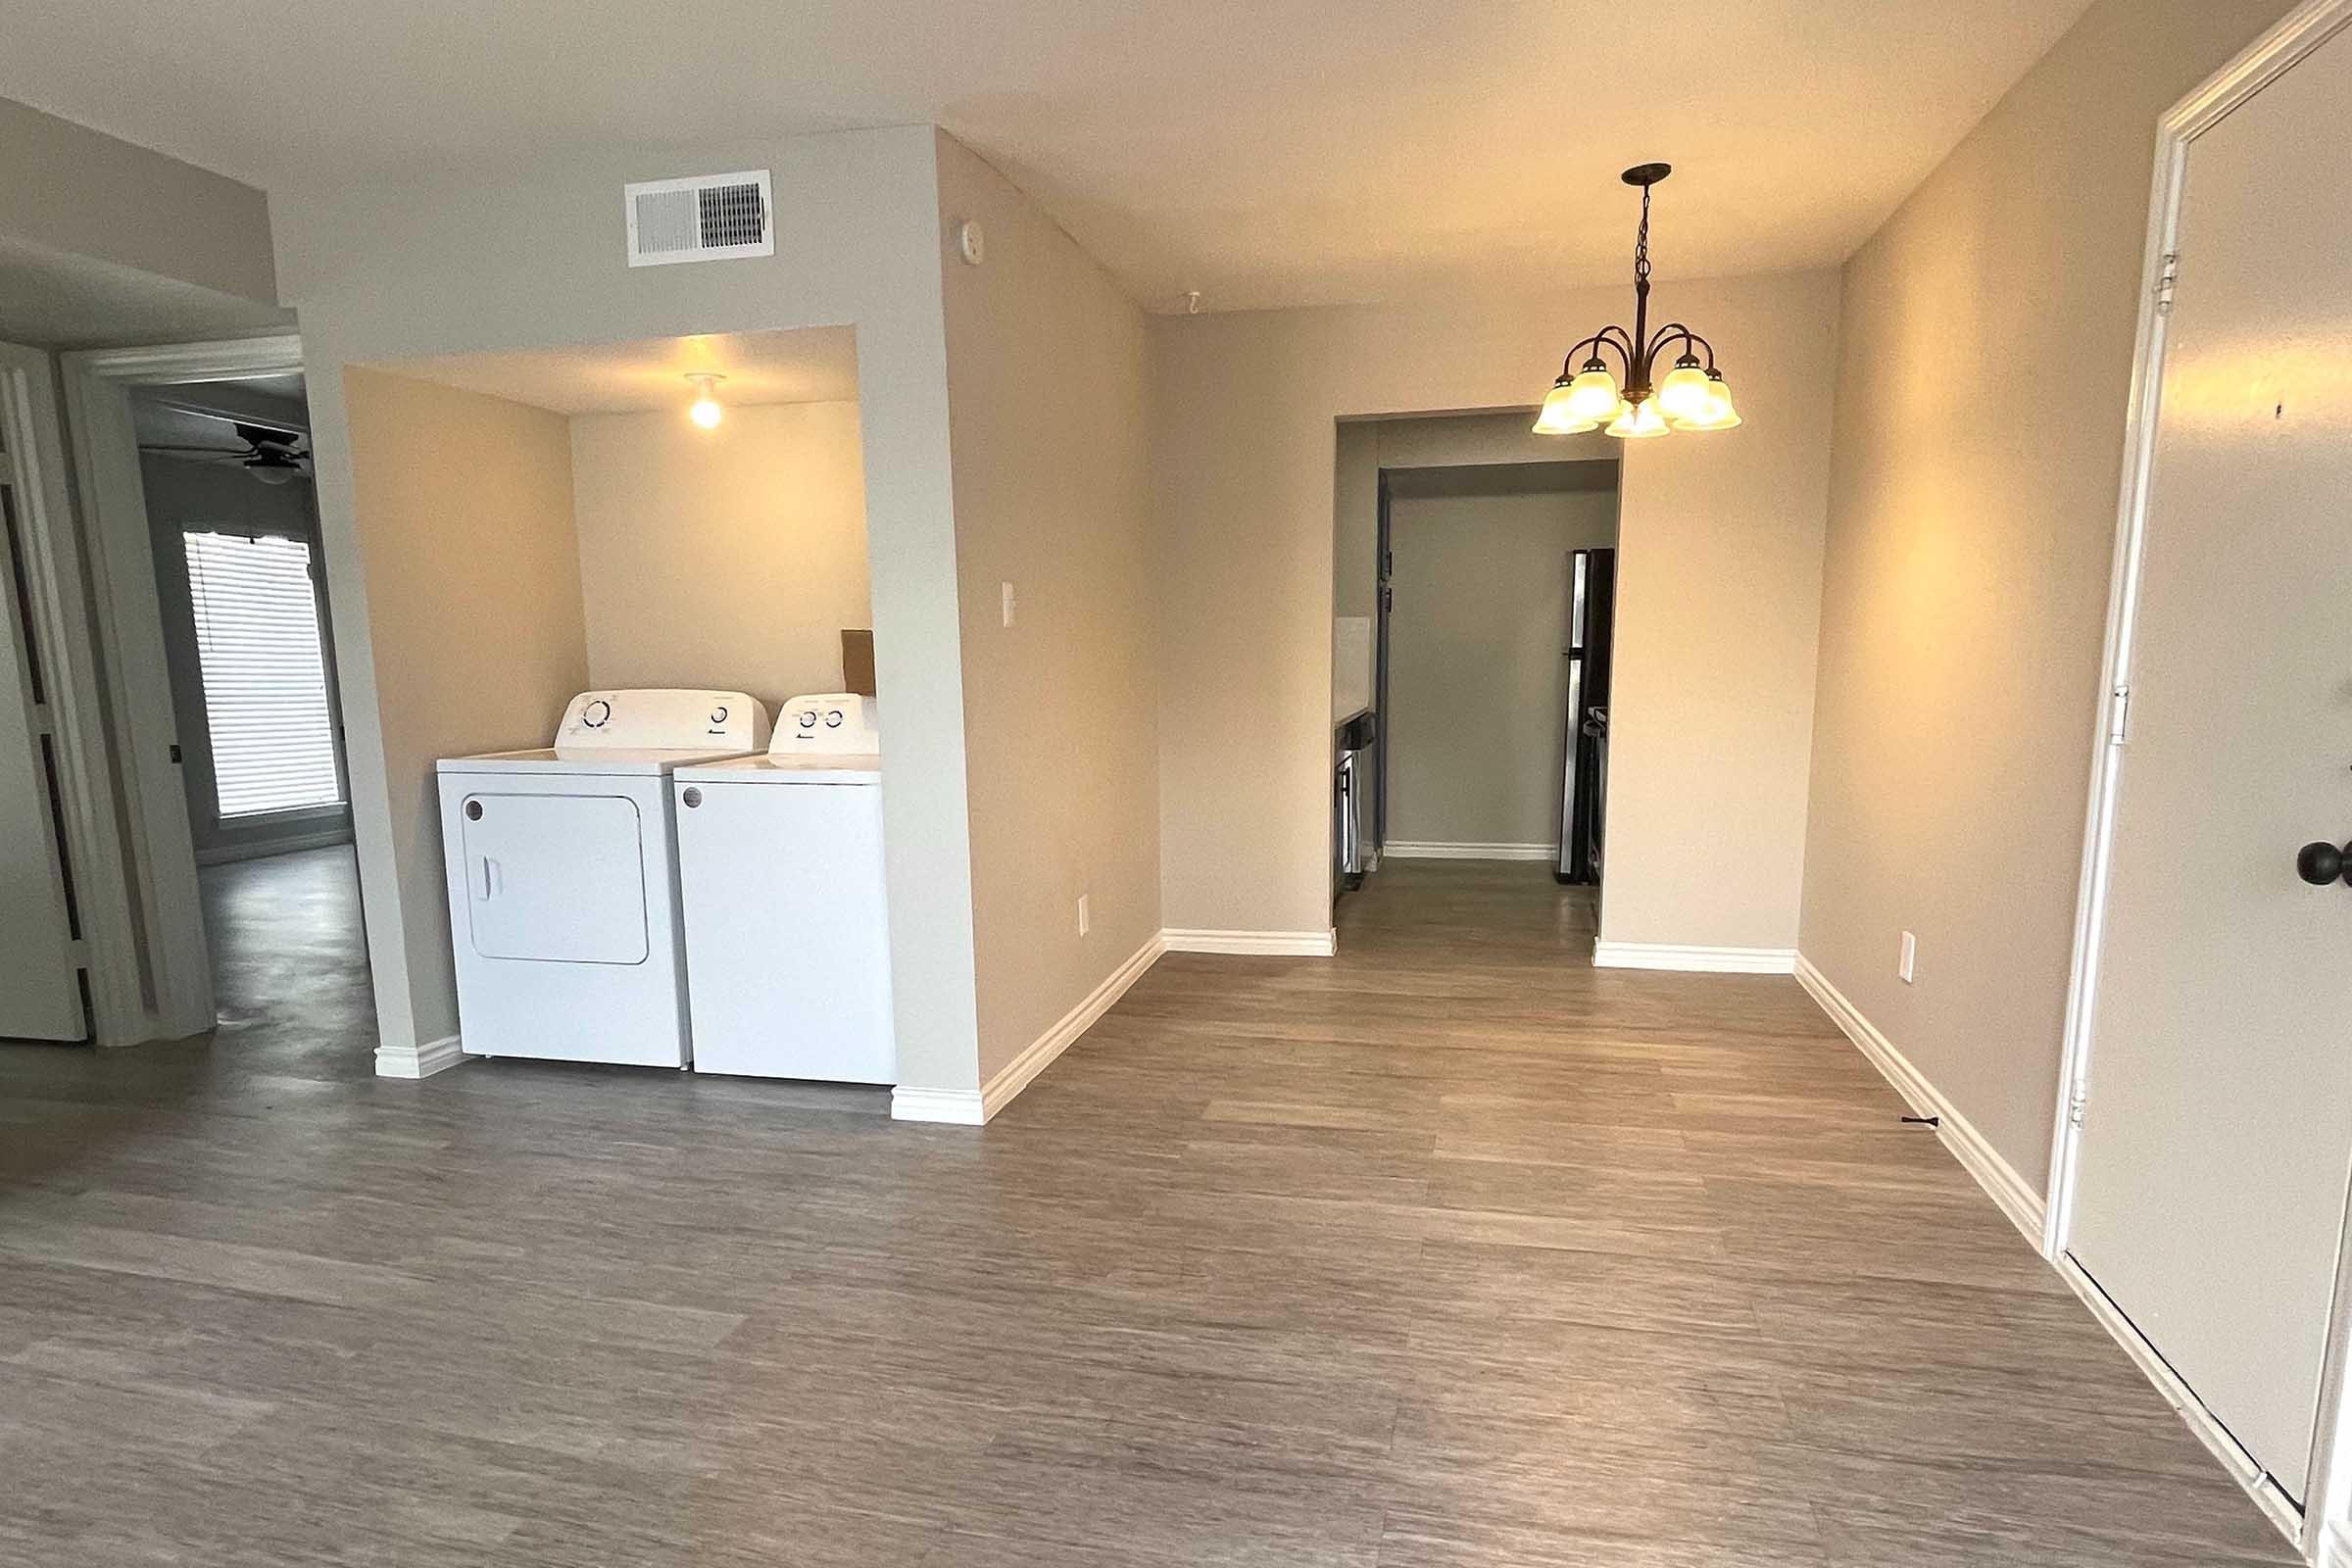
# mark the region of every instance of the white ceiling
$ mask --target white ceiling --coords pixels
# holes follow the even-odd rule
[[[1768,270],[1840,261],[2085,8],[2087,0],[1688,0],[1676,5],[1572,4],[1557,0],[709,0],[687,9],[620,0],[313,0],[292,10],[261,0],[168,6],[149,0],[27,0],[10,7],[0,93],[277,191],[427,167],[525,163],[592,145],[690,146],[720,139],[932,121],[946,124],[1037,197],[1150,308],[1172,309],[1194,287],[1207,309],[1367,300],[1438,286],[1552,286],[1613,280],[1625,271],[1634,212],[1615,174],[1631,163],[1667,159],[1680,172],[1660,192],[1656,256],[1661,277]]]
[[[714,390],[721,403],[740,407],[857,399],[855,331],[845,326],[683,337],[533,351],[468,354],[405,360],[384,367],[396,372],[569,415],[683,410],[697,395],[686,374],[707,371],[726,377]]]

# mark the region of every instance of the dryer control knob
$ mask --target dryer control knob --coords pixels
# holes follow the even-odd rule
[[[607,723],[611,715],[611,705],[608,701],[600,699],[587,704],[582,712],[582,722],[590,728],[600,727]]]

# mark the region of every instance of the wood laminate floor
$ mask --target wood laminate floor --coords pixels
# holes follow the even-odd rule
[[[1531,865],[1396,863],[1342,906],[1338,960],[1170,956],[987,1130],[890,1124],[878,1096],[534,1063],[473,1064],[419,1084],[375,1080],[346,856],[330,851],[211,879],[227,1026],[208,1041],[121,1053],[0,1049],[0,1564],[112,1565],[868,1565],[1783,1568],[2285,1563],[2287,1549],[2044,1266],[1789,979],[1592,970],[1592,905]]]

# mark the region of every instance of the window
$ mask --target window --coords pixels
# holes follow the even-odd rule
[[[189,530],[183,535],[219,809],[223,818],[338,805],[343,801],[309,542],[298,538]]]

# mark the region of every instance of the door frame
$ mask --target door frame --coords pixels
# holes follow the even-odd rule
[[[120,836],[114,766],[82,553],[77,547],[76,523],[55,358],[45,351],[0,343],[0,415],[25,480],[19,493],[20,524],[34,624],[25,628],[44,658],[50,676],[49,721],[54,742],[67,868],[81,917],[80,962],[89,984],[92,1041],[101,1046],[127,1044],[152,1036],[148,1004],[139,962],[136,923]]]
[[[126,839],[121,855],[138,901],[138,926],[152,978],[153,1002],[140,1039],[180,1039],[215,1028],[218,1018],[193,842],[178,764],[172,756],[176,725],[166,657],[148,516],[129,399],[133,387],[266,376],[303,370],[301,338],[287,332],[233,340],[68,353],[60,357],[97,645],[105,650],[107,692],[122,753],[118,772]],[[109,943],[93,952],[94,968],[136,971],[139,955]]]
[[[2300,1517],[2260,1482],[2252,1463],[2170,1371],[2155,1348],[2111,1307],[2101,1312],[2097,1290],[2066,1256],[2084,1131],[2080,1121],[2092,1090],[2092,1044],[2117,807],[2121,788],[2148,506],[2151,495],[2170,293],[2178,256],[2179,220],[2190,144],[2352,22],[2352,0],[2307,0],[2164,115],[2158,125],[2122,472],[2074,936],[2042,1249],[2202,1439],[2224,1460],[2269,1515],[2316,1561],[2325,1544],[2330,1560],[2352,1563],[2352,1477],[2337,1472],[2352,1467],[2352,1435],[2339,1432],[2345,1422],[2344,1362],[2352,1347],[2352,1208],[2335,1217],[2345,1221],[2304,1512]]]

